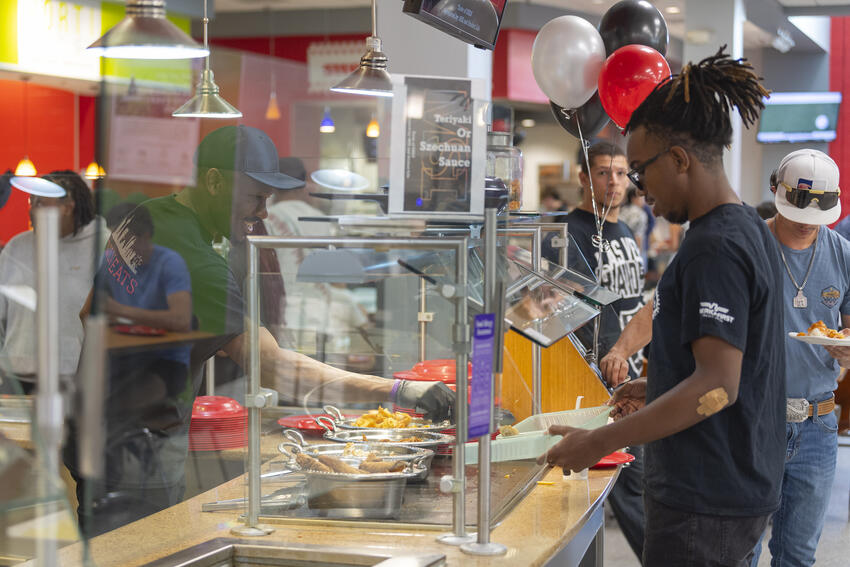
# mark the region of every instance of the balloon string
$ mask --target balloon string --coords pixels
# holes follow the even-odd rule
[[[591,166],[588,153],[588,143],[585,139],[581,127],[579,114],[577,112],[575,116],[581,146],[583,151],[590,188],[590,193],[597,233],[597,242],[594,243],[598,249],[596,272],[596,279],[598,283],[600,281],[604,257],[603,253],[604,249],[603,228],[610,206],[606,209],[603,207],[604,216],[600,219],[596,202]],[[593,339],[592,347],[586,355],[586,360],[591,364],[598,364],[598,359],[601,310],[594,320]]]

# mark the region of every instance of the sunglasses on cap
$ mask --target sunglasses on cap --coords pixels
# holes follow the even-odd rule
[[[786,191],[785,195],[788,203],[801,209],[805,209],[813,202],[817,202],[818,207],[822,210],[828,210],[837,205],[839,201],[840,191],[829,191],[809,189],[804,189],[793,187],[784,182],[780,182]]]

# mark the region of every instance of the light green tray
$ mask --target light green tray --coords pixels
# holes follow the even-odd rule
[[[499,462],[535,458],[541,455],[561,440],[561,436],[553,436],[548,434],[548,426],[553,425],[564,425],[589,429],[593,429],[606,425],[611,408],[609,405],[596,407],[534,415],[515,425],[516,429],[520,431],[518,435],[507,437],[500,436],[491,442],[491,462]],[[478,463],[478,457],[477,442],[466,443],[465,458],[465,464],[470,465]]]

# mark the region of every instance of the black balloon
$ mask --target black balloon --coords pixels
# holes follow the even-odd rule
[[[657,8],[645,0],[623,0],[614,5],[603,15],[598,28],[606,49],[606,55],[610,56],[614,51],[626,45],[635,44],[648,46],[666,56],[668,41],[668,28],[664,18]]]
[[[559,124],[568,132],[577,138],[588,139],[601,131],[610,120],[604,109],[596,91],[589,101],[577,109],[565,109],[550,100],[551,109]],[[579,132],[579,123],[581,128],[581,136]]]

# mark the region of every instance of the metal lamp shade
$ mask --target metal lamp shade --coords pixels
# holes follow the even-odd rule
[[[134,59],[187,59],[203,57],[209,55],[209,50],[199,44],[165,17],[165,0],[128,0],[124,18],[86,49],[99,53],[102,57]]]
[[[206,68],[202,73],[202,80],[197,84],[195,95],[171,114],[175,117],[193,117],[230,119],[242,117],[242,113],[219,95],[219,87],[215,84],[212,71]]]
[[[367,51],[361,58],[359,68],[349,75],[339,83],[329,90],[344,93],[389,97],[393,96],[391,78],[387,70],[387,57],[381,50],[381,40],[376,37],[370,37],[366,39]]]

